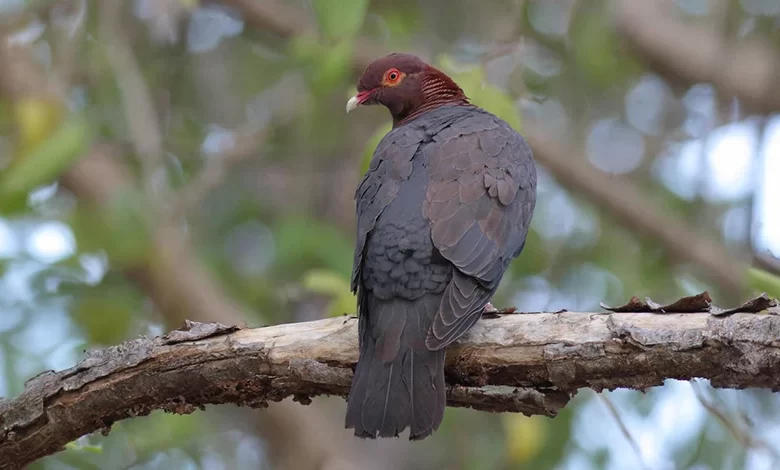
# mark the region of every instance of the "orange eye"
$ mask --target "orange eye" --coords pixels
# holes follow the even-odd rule
[[[395,85],[401,80],[402,76],[401,72],[397,69],[393,68],[386,72],[384,80],[385,84],[390,85]]]

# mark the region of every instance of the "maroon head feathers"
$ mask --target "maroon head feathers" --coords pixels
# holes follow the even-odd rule
[[[394,127],[415,117],[425,111],[447,104],[468,104],[468,100],[460,87],[444,73],[426,63],[414,55],[398,53],[393,53],[376,60],[369,65],[359,79],[357,84],[358,94],[347,102],[347,113],[362,104],[368,105],[379,104],[386,106],[390,111],[393,118]]]

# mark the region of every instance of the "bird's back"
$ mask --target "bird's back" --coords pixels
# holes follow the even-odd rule
[[[530,150],[522,137],[502,120],[483,110],[470,106],[444,106],[423,114],[416,119],[388,133],[376,149],[369,169],[357,191],[358,244],[356,248],[354,272],[362,271],[360,278],[366,288],[383,297],[394,295],[412,299],[428,291],[440,291],[442,282],[448,283],[450,272],[442,267],[452,268],[452,263],[442,258],[431,237],[432,219],[423,209],[431,186],[431,171],[436,180],[462,178],[469,172],[477,174],[482,166],[489,166],[491,158],[486,156],[474,163],[475,151],[466,148],[466,156],[470,158],[467,163],[431,161],[443,153],[458,151],[458,141],[498,126],[517,139],[516,151],[505,152],[512,167],[525,168],[528,177],[526,195],[529,200],[525,205],[518,204],[516,211],[529,212],[516,214],[523,222],[515,234],[516,240],[507,244],[508,252],[504,255],[507,263],[516,255],[526,236],[528,224],[535,200],[536,175]],[[487,193],[480,180],[477,190]],[[442,275],[448,276],[446,280],[438,281]]]
[[[356,192],[358,227],[352,288],[358,292],[361,355],[349,400],[347,425],[364,437],[393,436],[410,425],[413,439],[429,435],[441,422],[445,403],[443,368],[445,346],[460,337],[475,323],[496,288],[510,260],[519,253],[524,242],[535,198],[536,175],[529,150],[523,139],[502,120],[478,108],[458,105],[436,108],[389,132],[377,147],[370,168]]]

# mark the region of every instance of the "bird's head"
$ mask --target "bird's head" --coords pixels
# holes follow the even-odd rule
[[[393,53],[376,60],[369,65],[359,79],[357,85],[358,93],[347,102],[346,111],[349,112],[361,105],[381,104],[388,108],[396,126],[426,111],[447,104],[468,104],[468,100],[460,87],[445,74],[414,55],[398,53]]]

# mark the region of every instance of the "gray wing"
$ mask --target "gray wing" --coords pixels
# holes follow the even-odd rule
[[[407,126],[395,129],[389,133],[381,140],[374,153],[369,169],[355,192],[357,224],[356,246],[354,255],[351,288],[354,294],[358,291],[361,269],[366,241],[370,233],[374,228],[377,219],[382,212],[393,200],[397,196],[401,182],[409,178],[413,169],[412,160],[424,136],[422,132],[418,129]]]
[[[439,132],[424,149],[428,158],[430,181],[422,211],[432,226],[432,239],[435,246],[456,268],[451,282],[445,291],[441,306],[427,337],[426,344],[430,349],[440,349],[453,342],[474,325],[481,315],[484,307],[494,293],[510,261],[520,253],[525,242],[536,200],[536,172],[531,151],[524,139],[504,122],[490,114],[476,112],[472,115]]]

